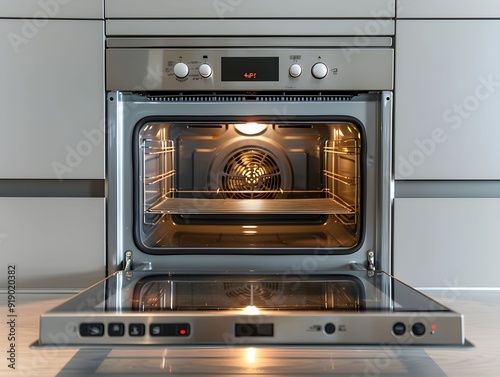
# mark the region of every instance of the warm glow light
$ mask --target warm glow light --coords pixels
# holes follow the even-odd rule
[[[267,127],[268,125],[266,124],[252,123],[248,123],[244,124],[235,124],[235,128],[241,133],[248,135],[255,135],[259,134],[264,131]]]
[[[251,347],[247,349],[246,355],[247,363],[252,364],[254,364],[256,361],[256,349],[252,347]]]
[[[243,309],[243,313],[245,314],[249,314],[253,315],[258,314],[260,313],[260,309],[253,305],[249,305]]]

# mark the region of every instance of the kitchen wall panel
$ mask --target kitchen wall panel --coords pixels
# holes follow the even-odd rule
[[[64,289],[85,288],[105,277],[105,200],[101,198],[0,198],[0,248],[2,276],[6,276],[8,265],[16,265],[16,289]],[[0,288],[6,288],[7,279],[1,279]]]
[[[466,287],[500,287],[500,275],[497,271],[500,264],[500,198],[406,198],[395,200],[394,211],[394,272],[396,277],[413,286],[424,287],[461,288]]]
[[[397,20],[396,35],[395,120],[395,169],[396,179],[414,180],[429,179],[485,180],[500,179],[500,149],[497,144],[500,139],[500,39],[500,20]]]
[[[2,87],[0,94],[0,130],[3,136],[0,140],[0,179],[22,178],[39,179],[104,179],[104,173],[104,22],[100,21],[51,20],[47,21],[6,19],[0,21],[0,34],[6,37],[0,39],[0,50],[2,54],[0,61],[0,80]]]
[[[103,0],[0,0],[0,18],[29,18],[36,19],[41,22],[45,19],[50,18],[95,19],[103,19],[104,11]]]

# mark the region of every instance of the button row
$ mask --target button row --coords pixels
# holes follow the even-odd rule
[[[422,336],[426,333],[426,328],[424,324],[420,322],[416,322],[418,323],[413,324],[411,328],[411,333],[415,336]],[[405,324],[401,322],[397,322],[397,323],[393,325],[393,331],[394,335],[399,336],[403,336],[406,332],[406,326]]]
[[[312,66],[311,71],[312,76],[317,79],[322,79],[326,77],[328,73],[328,67],[323,62],[318,62]],[[189,74],[189,67],[186,63],[180,62],[174,65],[174,73],[177,78],[181,79],[186,78]],[[206,78],[211,77],[212,73],[212,67],[208,64],[205,63],[199,66],[198,71],[201,77]],[[299,77],[302,73],[302,68],[299,64],[295,63],[289,67],[289,75],[293,78]]]
[[[174,65],[174,73],[176,77],[181,79],[186,78],[189,74],[189,68],[187,64],[181,62]],[[212,69],[210,65],[206,64],[202,64],[198,69],[199,73],[201,77],[206,78],[210,77],[212,74]]]
[[[151,324],[149,327],[149,334],[152,336],[190,336],[190,325],[186,323],[178,323],[176,324]],[[79,327],[80,336],[85,337],[101,337],[105,335],[105,325],[102,323],[82,323]],[[111,337],[119,337],[125,335],[125,324],[121,323],[108,323],[108,335]],[[128,324],[128,336],[138,337],[145,336],[146,328],[144,324]]]

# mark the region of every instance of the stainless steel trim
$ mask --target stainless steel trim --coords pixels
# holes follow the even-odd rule
[[[227,48],[250,47],[266,48],[267,47],[292,47],[296,48],[302,46],[310,48],[315,47],[344,48],[347,46],[360,46],[362,42],[362,47],[391,47],[393,44],[392,37],[377,37],[365,38],[361,41],[360,37],[353,36],[335,37],[276,37],[272,38],[263,36],[265,37],[244,37],[232,38],[224,37],[211,37],[187,38],[175,37],[140,37],[136,38],[132,37],[112,37],[107,39],[107,48],[114,48],[197,48],[218,47]]]
[[[377,211],[378,217],[376,233],[379,237],[378,247],[380,248],[377,253],[379,257],[376,259],[380,265],[376,267],[386,271],[392,271],[392,252],[385,252],[392,249],[392,210],[394,198],[394,175],[392,169],[392,137],[393,131],[392,127],[393,109],[393,97],[392,92],[384,91],[381,94],[381,125],[379,146],[380,144],[380,168],[378,176],[381,181],[379,185],[380,192]]]
[[[316,0],[303,1],[295,0],[254,0],[250,1],[234,0],[218,0],[214,1],[198,0],[149,0],[145,1],[129,0],[106,0],[104,4],[106,18],[142,18],[215,18],[221,20],[228,18],[314,18],[320,17],[339,18],[374,18],[379,19],[395,17],[395,0],[338,0],[334,1]]]
[[[342,268],[352,261],[365,264],[367,250],[372,249],[376,251],[376,260],[389,259],[390,248],[380,248],[373,224],[378,221],[374,218],[369,218],[370,223],[361,248],[352,254],[321,255],[321,246],[314,255],[308,255],[312,250],[304,250],[304,255],[276,255],[272,247],[258,250],[260,254],[236,253],[235,248],[220,250],[224,255],[220,257],[206,254],[206,248],[184,248],[180,245],[167,255],[146,254],[138,249],[132,236],[134,223],[131,211],[125,211],[132,198],[131,159],[126,156],[122,146],[132,146],[132,128],[142,119],[152,114],[169,117],[188,114],[200,116],[251,116],[257,114],[275,119],[292,119],[297,116],[347,116],[355,118],[365,125],[368,140],[377,141],[368,143],[367,155],[373,157],[371,165],[367,164],[368,179],[373,180],[372,189],[367,191],[367,213],[376,214],[375,200],[380,190],[375,186],[382,183],[378,178],[378,147],[383,145],[376,135],[382,125],[381,116],[387,116],[391,111],[382,114],[380,100],[381,93],[361,94],[347,101],[313,102],[268,102],[244,101],[235,103],[227,101],[215,102],[181,102],[177,103],[149,101],[147,97],[131,93],[113,92],[108,94],[108,113],[110,127],[108,168],[110,185],[108,243],[110,253],[108,263],[111,274],[112,266],[120,266],[126,250],[134,250],[134,265],[145,262],[151,262],[155,269],[167,268],[171,270],[198,269],[202,267],[206,270],[224,268],[238,270],[251,268],[255,269],[292,271],[296,268],[310,268],[310,264],[330,270]],[[382,123],[390,129],[390,121]],[[289,248],[282,253],[291,253]]]
[[[395,35],[395,21],[384,19],[351,19],[347,20],[329,19],[303,19],[299,21],[291,19],[274,19],[270,20],[260,19],[240,19],[236,20],[220,19],[207,19],[187,20],[169,19],[165,20],[152,19],[148,20],[106,20],[106,36],[181,36],[204,37],[223,36],[227,38],[238,36],[308,36],[312,37],[321,36],[336,36],[343,35],[360,37],[357,47],[364,47],[365,40],[377,36]]]

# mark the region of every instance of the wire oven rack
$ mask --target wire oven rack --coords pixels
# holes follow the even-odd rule
[[[288,191],[280,189],[274,190],[273,199],[255,199],[246,199],[230,198],[234,192],[220,189],[203,191],[176,190],[175,178],[177,173],[175,167],[176,150],[173,140],[161,140],[143,139],[141,147],[141,162],[142,196],[145,215],[178,214],[260,214],[324,214],[337,216],[339,220],[346,224],[356,223],[359,210],[359,160],[360,156],[358,139],[327,140],[323,145],[324,165],[323,176],[324,186],[322,190],[296,191]],[[266,192],[256,189],[253,194],[261,194]],[[301,193],[310,197],[297,198]]]

